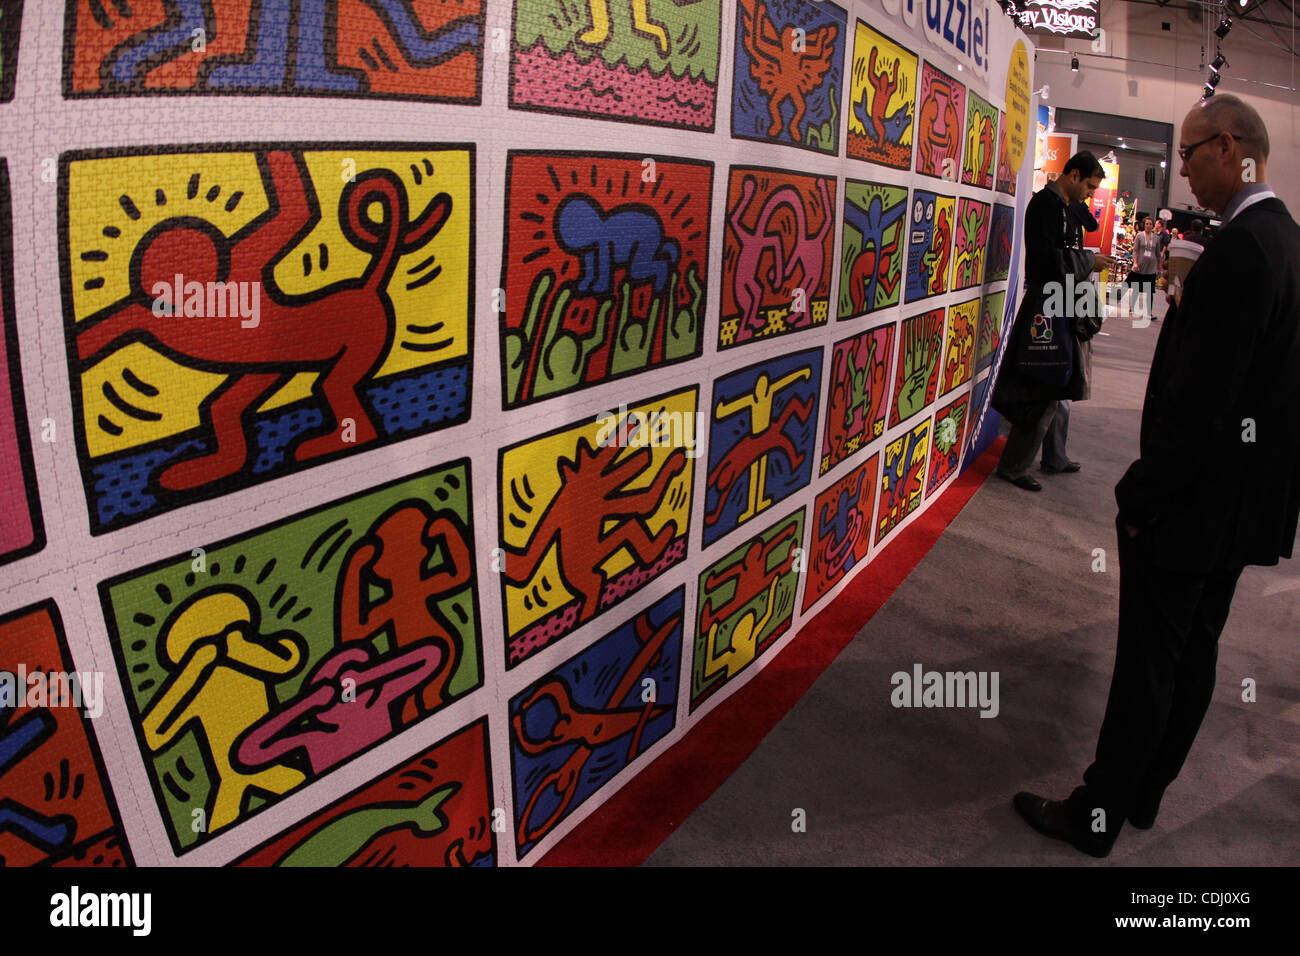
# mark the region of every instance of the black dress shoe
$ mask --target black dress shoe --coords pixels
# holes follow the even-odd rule
[[[1041,466],[1042,471],[1049,474],[1068,473],[1073,473],[1081,471],[1081,463],[1074,461],[1068,461],[1064,466],[1060,467],[1051,466],[1044,462]]]
[[[1049,837],[1067,842],[1077,849],[1100,859],[1109,855],[1114,839],[1097,840],[1096,836],[1070,824],[1066,812],[1064,802],[1050,800],[1028,792],[1020,792],[1013,798],[1013,804],[1022,817],[1037,831]]]
[[[1026,490],[1038,492],[1042,490],[1042,484],[1031,476],[1026,474],[1018,477],[1013,477],[1004,473],[999,471],[997,473],[1000,477],[1016,486]]]

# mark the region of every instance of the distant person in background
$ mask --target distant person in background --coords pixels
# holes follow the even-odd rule
[[[1130,306],[1137,314],[1154,318],[1154,284],[1160,269],[1160,261],[1162,248],[1159,236],[1154,230],[1152,217],[1147,216],[1143,223],[1143,230],[1134,237],[1133,248],[1133,266],[1127,277],[1126,284],[1131,295]],[[1139,297],[1145,297],[1145,306],[1140,302]]]
[[[1160,242],[1162,255],[1170,240],[1171,236],[1165,225],[1164,221],[1157,218],[1155,222],[1155,233]]]
[[[1165,225],[1162,220],[1157,219],[1156,227],[1159,237],[1161,245],[1160,254],[1160,263],[1161,269],[1163,269],[1169,244],[1172,240],[1173,236],[1171,227]]]
[[[1164,793],[1179,774],[1215,693],[1218,644],[1241,572],[1248,565],[1272,565],[1292,556],[1300,512],[1300,271],[1300,227],[1267,184],[1268,132],[1258,113],[1240,98],[1221,92],[1192,109],[1182,123],[1178,154],[1196,202],[1223,215],[1223,224],[1188,275],[1181,307],[1162,327],[1152,363],[1141,420],[1139,456],[1115,488],[1120,567],[1118,632],[1113,676],[1094,759],[1082,783],[1063,803],[1021,791],[1013,806],[1034,829],[1096,857],[1107,856],[1126,819],[1140,830],[1154,826]]]
[[[1066,447],[1071,400],[1088,399],[1091,370],[1091,336],[1097,329],[1093,326],[1084,337],[1075,332],[1074,365],[1070,381],[1064,386],[1050,386],[1024,373],[1017,364],[1015,347],[1005,348],[991,404],[1012,426],[996,470],[1000,477],[1025,490],[1040,491],[1043,485],[1028,473],[1041,449],[1041,468],[1046,474],[1079,472],[1080,464],[1067,458]],[[1026,332],[1053,285],[1064,290],[1068,274],[1076,287],[1086,283],[1094,270],[1114,267],[1114,258],[1077,247],[1082,238],[1082,224],[1072,207],[1089,201],[1103,179],[1103,168],[1092,153],[1083,151],[1070,158],[1060,176],[1035,193],[1028,203],[1024,220],[1026,293],[1016,316],[1011,342],[1017,342]]]
[[[1194,243],[1204,248],[1205,244],[1204,225],[1201,219],[1195,219],[1181,238],[1185,241]]]

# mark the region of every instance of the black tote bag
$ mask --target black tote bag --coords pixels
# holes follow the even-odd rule
[[[1061,297],[1045,297],[1039,291],[1027,293],[1018,315],[1016,324],[1015,361],[1017,369],[1023,376],[1047,386],[1063,387],[1069,384],[1074,368],[1074,350],[1076,346],[1072,319],[1061,313]]]

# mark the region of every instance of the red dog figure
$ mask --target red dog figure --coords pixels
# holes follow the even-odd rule
[[[258,157],[270,209],[233,236],[223,236],[212,224],[195,217],[173,217],[158,223],[141,239],[131,258],[129,298],[87,319],[76,335],[76,351],[84,369],[131,341],[143,340],[180,364],[228,376],[200,408],[200,418],[216,439],[213,451],[169,465],[158,478],[163,488],[175,491],[199,487],[239,471],[247,462],[250,419],[263,401],[299,372],[319,372],[313,392],[328,405],[327,431],[298,443],[294,456],[300,462],[373,441],[378,435],[357,390],[382,364],[395,336],[395,313],[386,288],[400,257],[422,248],[439,232],[451,213],[451,196],[441,192],[416,219],[409,219],[406,191],[396,174],[380,168],[356,177],[341,194],[339,217],[347,241],[374,256],[364,274],[303,295],[287,296],[275,284],[274,269],[317,224],[321,215],[301,156],[283,150]],[[260,283],[264,298],[256,325],[241,322],[240,316],[183,317],[179,303],[168,303],[166,312],[155,305],[154,286],[171,287],[177,274],[189,282]],[[381,220],[371,219],[376,206],[383,210]]]

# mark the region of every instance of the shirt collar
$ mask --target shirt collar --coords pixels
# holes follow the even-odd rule
[[[1267,183],[1253,183],[1244,186],[1228,201],[1223,212],[1223,223],[1228,222],[1245,206],[1252,196],[1260,196],[1256,201],[1276,195]]]
[[[1063,192],[1055,180],[1051,180],[1046,183],[1046,188],[1052,191],[1056,197],[1060,199],[1064,204],[1069,205],[1069,203]]]

